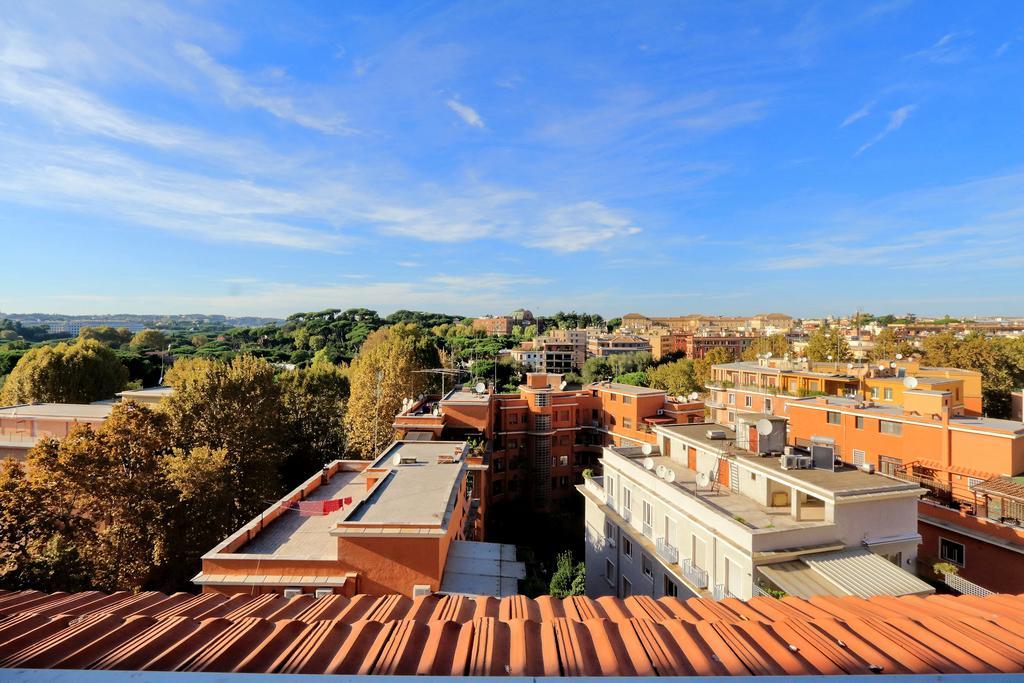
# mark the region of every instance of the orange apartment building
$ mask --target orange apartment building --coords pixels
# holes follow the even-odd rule
[[[62,439],[77,425],[83,424],[97,427],[107,419],[112,409],[112,404],[74,404],[40,403],[11,406],[0,408],[0,459],[13,458],[17,460],[24,460],[29,450],[39,441],[44,438]]]
[[[469,439],[480,444],[487,457],[488,471],[480,472],[481,510],[486,511],[489,505],[524,497],[543,507],[559,508],[570,505],[584,469],[597,467],[602,445],[632,445],[655,442],[652,427],[657,424],[682,424],[704,421],[703,403],[669,397],[664,391],[604,382],[573,390],[561,390],[562,375],[529,372],[518,394],[494,394],[455,390],[442,397],[425,397],[397,416],[393,425],[401,438]]]
[[[507,336],[513,334],[514,321],[511,316],[491,316],[487,317],[477,318],[472,321],[472,329],[485,332],[489,336]]]
[[[605,357],[618,354],[640,352],[651,352],[651,346],[646,338],[635,335],[620,334],[609,336],[596,335],[587,339],[587,355]]]
[[[524,576],[522,564],[515,562],[515,548],[473,541],[477,511],[470,473],[483,467],[481,459],[472,455],[464,441],[396,441],[374,461],[334,461],[202,557],[202,570],[193,580],[204,592],[299,595],[413,595],[440,591],[498,596],[518,593],[518,580]],[[341,499],[350,501],[343,509],[305,517],[295,508],[302,503]]]
[[[791,400],[786,407],[792,442],[800,446],[813,444],[833,447],[836,457],[856,465],[873,467],[883,474],[919,483],[931,492],[919,505],[919,531],[923,539],[919,555],[931,564],[940,560],[958,566],[960,576],[991,591],[1024,592],[1024,477],[1024,423],[969,415],[963,402],[963,387],[942,381],[928,382],[918,380],[915,388],[912,381],[901,390],[901,405],[885,404],[862,398],[820,397]]]

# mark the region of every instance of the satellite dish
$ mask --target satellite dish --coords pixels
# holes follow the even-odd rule
[[[474,388],[477,393],[481,393],[485,392],[486,389],[486,385],[482,382],[478,382],[475,386]]]
[[[905,377],[903,383],[906,389],[915,389],[918,385],[918,378],[911,376]]]
[[[560,390],[564,390],[567,385],[567,383],[566,381],[562,381],[560,384]]]
[[[773,355],[771,351],[765,353],[765,357],[766,359],[770,359]]]
[[[686,401],[686,397],[682,395],[679,395],[675,397],[677,402],[682,403]]]
[[[895,368],[897,367],[897,363],[895,361],[891,361],[889,365],[890,368]]]
[[[851,362],[847,364],[847,368],[848,370],[852,370],[854,366],[855,365]]]
[[[649,471],[654,469],[655,464],[652,458],[645,458],[643,461],[643,465],[645,469]]]
[[[899,353],[898,352],[895,356],[895,357],[897,360],[901,360],[903,358],[903,354]]]
[[[708,474],[704,472],[697,472],[696,479],[698,486],[705,487],[709,484],[710,478]]]
[[[401,464],[401,455],[396,453],[393,457],[392,459],[393,465],[397,466]]]
[[[771,420],[765,419],[760,419],[756,424],[756,429],[758,434],[762,436],[767,436],[773,433],[774,425]]]
[[[666,467],[663,465],[658,465],[656,471],[658,477],[660,478],[664,478],[666,470]]]
[[[695,392],[690,393],[690,398],[691,400],[695,400],[699,398],[700,396],[699,392]]]
[[[641,448],[642,453],[646,456],[652,455],[653,450],[652,445],[648,443],[644,443]]]
[[[676,475],[674,470],[668,469],[665,474],[664,479],[670,483],[675,481]]]
[[[883,371],[885,370],[887,366],[884,364],[879,364],[878,369]]]

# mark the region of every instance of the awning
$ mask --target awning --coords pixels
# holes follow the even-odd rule
[[[879,555],[860,548],[809,555],[793,561],[757,567],[761,574],[785,592],[796,597],[809,598],[814,595],[855,596],[865,598],[877,595],[901,596],[906,595],[925,595],[934,593],[933,587]]]
[[[237,575],[211,574],[200,572],[191,581],[197,585],[224,586],[263,586],[286,587],[344,587],[349,578],[344,576],[308,576],[286,575],[263,575],[241,574]]]

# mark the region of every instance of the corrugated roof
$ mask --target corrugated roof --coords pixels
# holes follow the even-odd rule
[[[1021,673],[1024,669],[1024,597],[1011,595],[854,598],[821,595],[808,600],[757,598],[748,601],[635,597],[627,598],[466,598],[457,596],[301,597],[162,594],[43,593],[28,591],[0,594],[0,667],[296,673],[481,675],[726,675],[869,674],[881,667],[883,673]]]
[[[934,588],[920,579],[877,554],[867,550],[857,548],[804,556],[800,558],[809,568],[837,586],[846,593],[864,598],[881,594],[897,596],[934,593]]]

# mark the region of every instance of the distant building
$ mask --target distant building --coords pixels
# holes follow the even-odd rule
[[[472,542],[478,511],[470,473],[483,467],[478,459],[469,454],[465,442],[435,441],[397,441],[373,461],[335,461],[202,557],[202,572],[192,580],[206,592],[299,595],[360,594],[413,596],[437,591],[498,596],[518,593],[518,580],[525,577],[523,565],[515,561],[515,547]],[[303,516],[296,508],[305,503],[341,499],[350,502],[343,509],[324,515]]]
[[[543,335],[534,338],[532,344],[533,348],[539,355],[536,367],[539,372],[563,374],[580,370],[586,360],[588,344],[588,331],[584,329],[552,329]]]
[[[512,334],[513,330],[513,319],[509,316],[486,316],[488,317],[477,318],[472,321],[472,329],[485,332],[489,336],[508,336]]]
[[[735,358],[739,358],[753,343],[756,337],[752,336],[744,336],[729,334],[690,334],[684,335],[685,353],[688,358],[697,359],[703,358],[714,349],[721,348],[726,350]]]
[[[83,328],[104,327],[125,328],[134,333],[143,331],[146,327],[143,323],[131,321],[97,319],[93,320],[77,319],[76,320],[42,321],[31,323],[38,325],[45,325],[51,334],[66,334],[70,336],[78,336]]]
[[[1011,393],[1011,419],[1018,421],[1024,421],[1024,391],[1015,391]]]
[[[648,340],[640,336],[619,334],[610,336],[595,336],[588,339],[587,348],[588,355],[593,356],[605,357],[619,354],[651,351],[651,345]]]
[[[118,393],[117,397],[122,400],[132,400],[145,405],[152,407],[159,405],[163,400],[173,394],[174,390],[171,386],[158,386],[147,388],[130,390],[126,390]]]
[[[43,438],[63,439],[77,425],[87,425],[96,428],[106,420],[112,410],[112,404],[75,404],[39,403],[17,405],[0,408],[0,459],[11,457],[17,460],[24,460],[29,450]]]
[[[824,469],[797,469],[781,454],[786,440],[785,421],[768,415],[741,418],[738,432],[716,424],[655,425],[657,445],[647,448],[608,446],[602,452],[603,473],[578,487],[585,499],[587,595],[752,598],[767,589],[781,590],[794,597],[831,596],[926,595],[935,590],[915,576],[918,541],[916,502],[924,490],[912,483],[890,479],[845,466],[834,471],[831,460]],[[762,419],[773,427],[765,436],[753,427]]]

